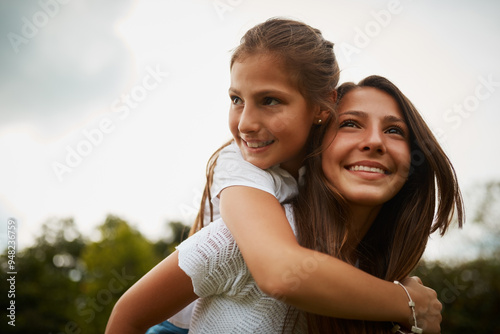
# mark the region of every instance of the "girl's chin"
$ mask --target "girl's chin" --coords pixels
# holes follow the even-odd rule
[[[346,196],[347,201],[352,205],[358,206],[373,207],[381,206],[382,205],[389,200],[389,199],[384,196],[378,195],[370,195],[365,192],[364,192],[357,194],[353,194],[349,196]]]

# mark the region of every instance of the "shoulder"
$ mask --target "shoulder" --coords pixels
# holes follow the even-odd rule
[[[268,171],[257,167],[246,161],[243,157],[239,148],[237,144],[233,141],[220,152],[215,168],[215,174],[220,173],[227,173],[233,175],[241,174],[245,173],[249,173],[261,175],[269,175]]]
[[[231,186],[246,186],[259,189],[275,195],[275,183],[273,175],[266,170],[261,169],[244,160],[237,145],[233,142],[221,151],[216,163],[214,171],[213,183],[211,188],[212,196],[212,200],[219,195],[222,190]]]
[[[298,186],[296,181],[292,175],[277,165],[265,170],[259,168],[244,160],[240,150],[234,141],[222,150],[215,166],[212,190],[212,200],[219,195],[220,191],[229,186],[245,186],[259,189],[269,193],[276,197],[281,204],[297,195],[298,191]]]

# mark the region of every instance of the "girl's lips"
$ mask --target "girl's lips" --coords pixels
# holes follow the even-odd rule
[[[258,140],[247,141],[243,139],[242,139],[245,143],[247,147],[252,148],[261,148],[269,145],[273,143],[274,141],[275,140],[263,141],[256,141]]]
[[[354,165],[347,168],[347,169],[351,171],[360,171],[376,173],[382,174],[386,174],[389,173],[380,168],[375,167],[371,167],[360,165]]]
[[[371,161],[361,161],[348,165],[346,165],[345,168],[350,171],[358,171],[365,172],[382,174],[386,175],[391,174],[387,167],[379,163]]]

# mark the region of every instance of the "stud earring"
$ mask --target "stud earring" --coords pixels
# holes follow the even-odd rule
[[[317,123],[319,126],[322,122],[322,120],[320,119],[318,119]]]

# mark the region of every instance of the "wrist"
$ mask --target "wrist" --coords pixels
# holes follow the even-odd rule
[[[411,309],[408,306],[408,299],[403,289],[392,282],[388,281],[391,287],[391,298],[393,302],[397,316],[390,319],[392,322],[400,324],[402,327],[411,328],[410,320],[412,317]]]
[[[416,321],[415,303],[412,298],[406,287],[401,283],[398,281],[394,281],[394,284],[398,285],[401,287],[405,294],[407,298],[407,307],[409,308],[411,316],[406,319],[410,320],[408,322],[409,327],[407,328],[410,328],[412,333],[423,333],[422,329],[418,327],[417,320]]]

